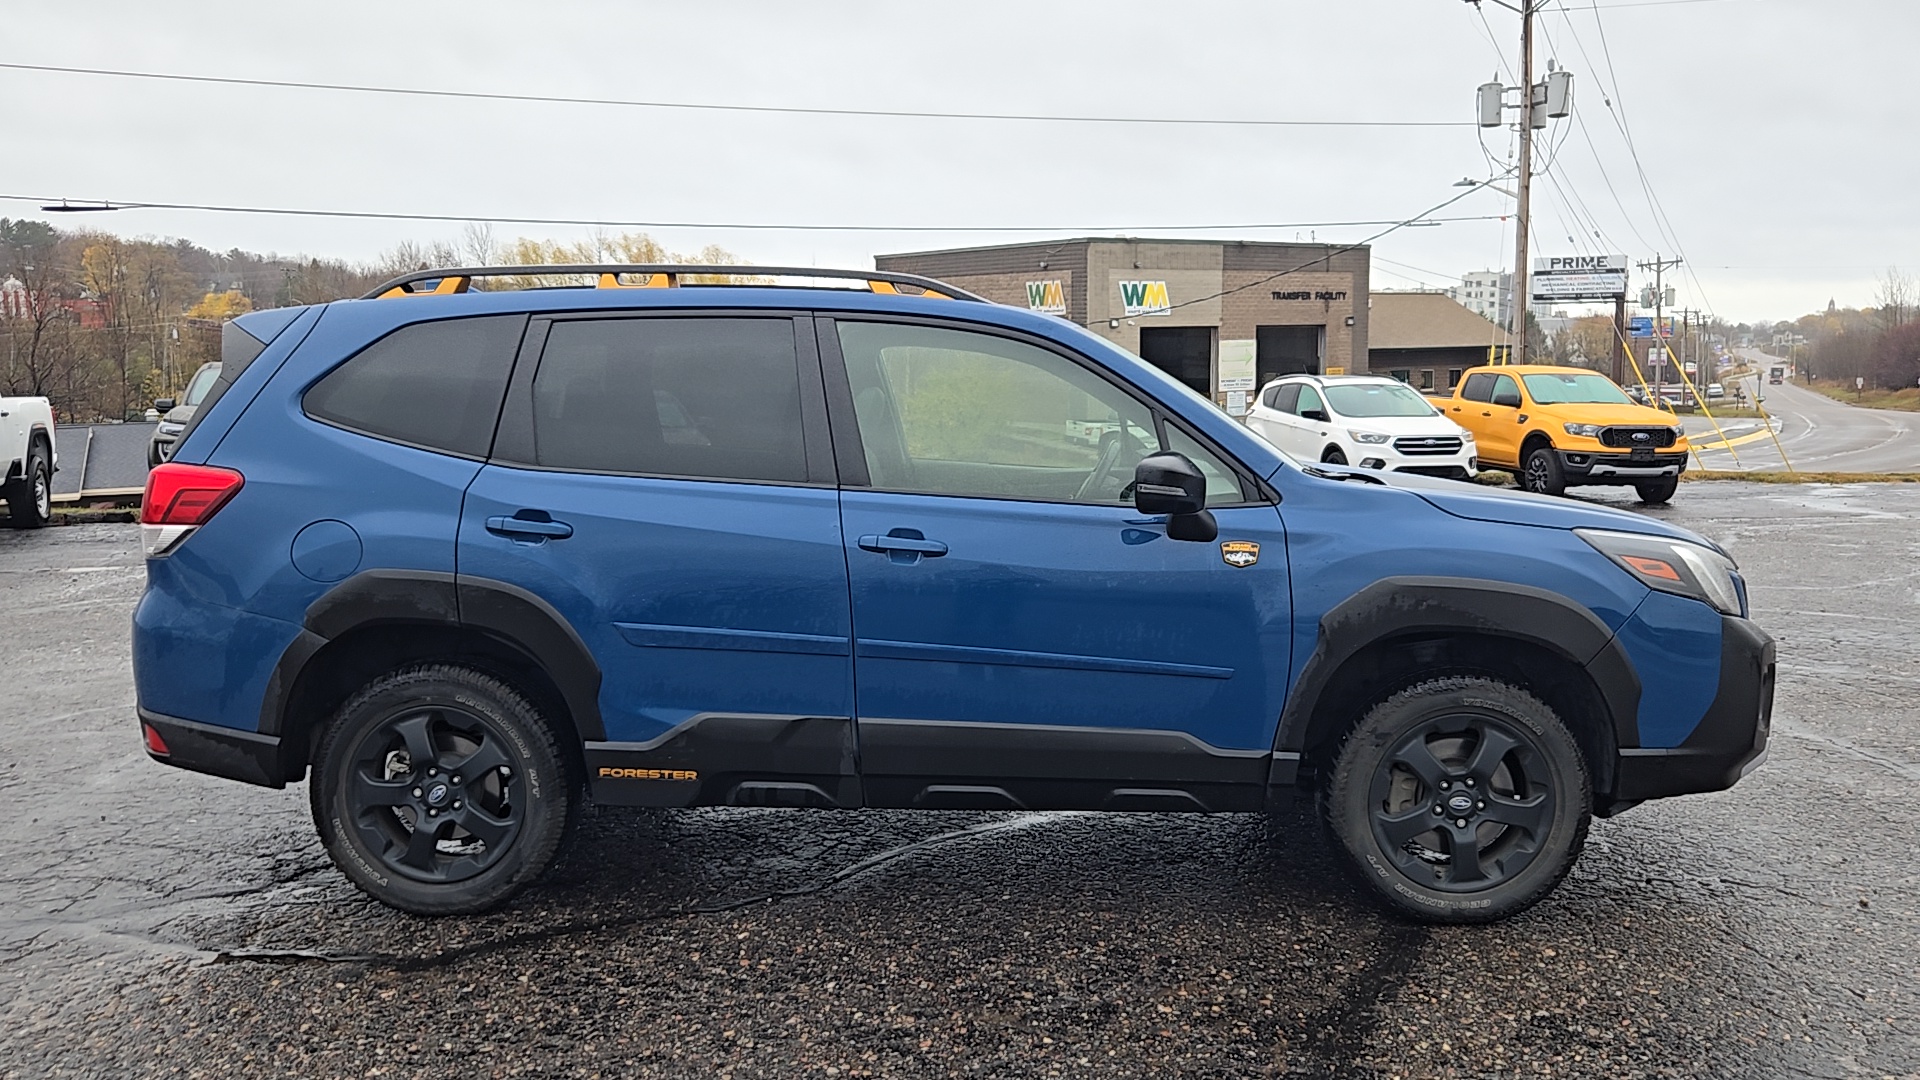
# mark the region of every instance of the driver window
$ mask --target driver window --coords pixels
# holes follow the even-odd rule
[[[1510,376],[1502,374],[1497,377],[1493,385],[1492,398],[1493,403],[1512,402],[1517,403],[1521,400],[1517,382]]]
[[[1317,390],[1310,386],[1302,385],[1300,391],[1296,413],[1304,417],[1311,412],[1325,413],[1325,407]]]
[[[1149,408],[1066,357],[1021,342],[948,328],[842,321],[836,325],[853,394],[855,415],[873,487],[936,494],[1119,505],[1140,459],[1159,449]]]

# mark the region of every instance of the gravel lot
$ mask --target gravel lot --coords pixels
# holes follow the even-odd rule
[[[1920,486],[1794,487],[1688,484],[1664,516],[1722,539],[1744,564],[1760,621],[1781,640],[1782,677],[1771,761],[1733,792],[1647,805],[1595,826],[1586,856],[1554,898],[1498,927],[1427,930],[1382,918],[1349,890],[1311,829],[1272,829],[1259,817],[602,810],[588,817],[567,863],[508,910],[473,920],[416,921],[367,902],[331,869],[312,834],[303,786],[275,792],[170,770],[145,759],[133,720],[126,631],[142,581],[136,525],[91,525],[0,536],[7,658],[0,694],[0,1076],[629,1076],[1920,1077]]]

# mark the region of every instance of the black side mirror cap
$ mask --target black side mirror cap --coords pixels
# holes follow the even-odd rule
[[[1136,509],[1143,514],[1181,516],[1201,513],[1205,508],[1206,478],[1199,468],[1183,454],[1168,451],[1147,456],[1136,465],[1134,481],[1134,501]]]
[[[1330,423],[1330,416],[1323,410],[1307,410],[1299,414],[1305,419],[1323,423]]]
[[[1210,542],[1217,539],[1219,530],[1214,516],[1210,511],[1202,510],[1197,513],[1185,515],[1179,515],[1169,518],[1167,525],[1167,534],[1170,539],[1180,541]]]
[[[175,399],[169,398],[160,398],[154,400],[154,408],[163,413],[172,410],[176,405]]]
[[[1496,394],[1491,398],[1491,403],[1499,406],[1516,408],[1520,407],[1521,402],[1517,394]]]

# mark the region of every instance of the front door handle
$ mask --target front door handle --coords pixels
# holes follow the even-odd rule
[[[564,539],[573,535],[573,527],[568,523],[552,520],[543,515],[539,518],[516,516],[492,516],[487,518],[485,524],[488,531],[512,538]],[[538,513],[523,510],[521,514]]]
[[[907,530],[896,530],[888,535],[868,534],[858,537],[857,544],[861,549],[878,553],[907,553],[929,557],[939,557],[948,553],[949,546],[942,542],[925,539],[917,535],[910,536],[894,535]]]

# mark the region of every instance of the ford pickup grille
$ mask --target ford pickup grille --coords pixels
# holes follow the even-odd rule
[[[1603,445],[1616,448],[1664,448],[1672,446],[1677,439],[1671,427],[1607,427],[1600,432],[1599,440]]]

